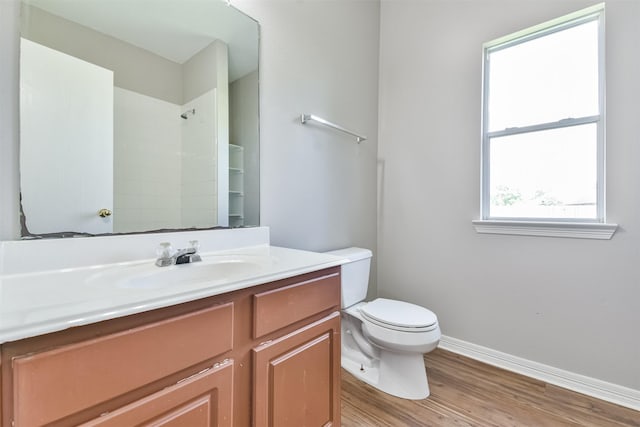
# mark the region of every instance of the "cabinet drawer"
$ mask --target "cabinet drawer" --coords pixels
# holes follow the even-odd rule
[[[232,417],[233,393],[233,362],[229,361],[223,365],[214,367],[207,371],[200,373],[152,395],[89,422],[80,425],[79,427],[112,427],[148,425],[159,426],[220,427],[229,427],[233,426]]]
[[[301,320],[330,309],[340,308],[340,273],[336,272],[328,275],[254,295],[253,308],[254,338],[258,338]]]
[[[29,426],[46,424],[113,398],[221,354],[232,349],[233,303],[228,303],[114,334],[105,336],[43,352],[13,359],[14,385],[14,414],[16,426]]]

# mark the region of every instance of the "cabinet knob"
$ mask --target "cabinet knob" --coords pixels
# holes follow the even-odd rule
[[[108,209],[104,208],[98,211],[98,216],[102,217],[103,218],[108,217],[112,215],[112,211]]]

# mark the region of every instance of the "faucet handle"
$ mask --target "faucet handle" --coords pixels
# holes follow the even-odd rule
[[[157,248],[156,253],[159,258],[170,258],[172,255],[172,247],[170,242],[161,242]]]
[[[193,240],[189,241],[189,248],[195,250],[195,252],[198,252],[200,245],[198,240]]]
[[[189,249],[193,251],[190,257],[190,262],[198,262],[202,260],[200,255],[198,253],[200,246],[198,240],[193,240],[189,241]]]

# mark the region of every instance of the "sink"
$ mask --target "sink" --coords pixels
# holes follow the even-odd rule
[[[251,256],[229,255],[221,256],[203,257],[203,261],[166,267],[158,267],[149,263],[128,266],[114,267],[108,270],[96,273],[87,279],[88,284],[96,286],[113,286],[126,289],[149,290],[160,289],[172,287],[187,287],[191,285],[205,284],[209,287],[257,275],[274,261],[269,256]]]
[[[202,263],[202,262],[187,264],[175,265],[168,267],[158,267],[154,270],[125,278],[118,281],[116,285],[123,288],[148,289],[154,289],[163,288],[171,286],[184,286],[196,283],[201,283],[205,282],[212,285],[219,283],[228,282],[229,280],[247,275],[252,275],[259,272],[261,265],[257,263],[240,260],[228,260],[212,263]]]

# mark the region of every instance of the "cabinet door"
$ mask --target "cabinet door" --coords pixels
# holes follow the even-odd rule
[[[254,370],[254,388],[253,392],[254,416],[253,423],[254,427],[307,427],[340,426],[340,314],[336,312],[329,316],[280,338],[263,344],[253,350]]]
[[[233,361],[227,361],[222,364],[188,378],[159,392],[81,425],[81,427],[97,426],[102,427],[144,426],[183,427],[232,427],[233,383]]]

